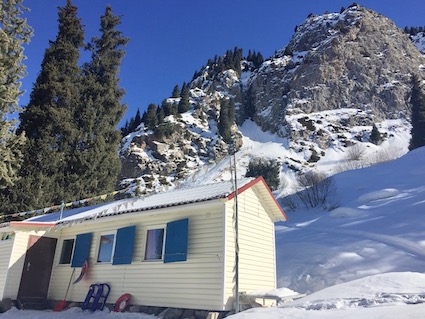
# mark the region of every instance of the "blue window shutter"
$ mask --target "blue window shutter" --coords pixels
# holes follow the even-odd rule
[[[75,245],[74,252],[71,264],[71,267],[81,267],[84,263],[89,257],[91,245],[92,235],[92,233],[87,233],[83,234],[80,234],[76,236],[76,240]]]
[[[131,264],[132,260],[135,232],[135,226],[130,226],[124,228],[118,229],[116,239],[114,255],[112,264],[116,265],[121,264]]]
[[[167,224],[165,246],[164,263],[176,262],[181,261],[187,261],[188,230],[188,219],[183,219],[177,221],[171,222]]]

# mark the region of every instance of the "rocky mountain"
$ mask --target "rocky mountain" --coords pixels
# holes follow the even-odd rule
[[[224,68],[220,61],[209,61],[190,83],[190,111],[167,116],[154,128],[149,128],[143,123],[133,132],[123,138],[121,154],[123,164],[122,177],[124,183],[139,181],[144,192],[158,191],[162,188],[184,183],[188,178],[203,180],[229,179],[229,145],[218,129],[221,119],[221,111],[231,100],[235,107],[235,121],[230,128],[237,156],[238,174],[243,175],[250,160],[257,157],[275,158],[282,166],[281,175],[298,174],[313,168],[318,168],[336,154],[339,161],[346,159],[347,150],[359,145],[370,153],[376,152],[382,147],[396,149],[394,157],[407,152],[407,145],[400,142],[400,136],[410,135],[410,106],[411,78],[414,73],[420,78],[425,78],[425,58],[409,37],[388,18],[358,5],[352,5],[343,12],[309,16],[296,30],[290,42],[258,66],[248,59],[241,59],[239,67]],[[259,151],[252,142],[254,131],[261,135],[260,144],[278,142],[281,151],[273,153]],[[180,102],[180,98],[167,98],[165,104],[175,106]],[[373,127],[379,131],[379,140],[371,139]]]

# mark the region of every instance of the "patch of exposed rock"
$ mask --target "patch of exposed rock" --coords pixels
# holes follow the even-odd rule
[[[401,118],[409,118],[410,114],[409,102],[411,86],[411,74],[417,74],[423,78],[425,59],[412,43],[407,35],[389,19],[375,12],[359,6],[352,6],[340,14],[336,13],[309,17],[297,30],[289,44],[292,56],[285,55],[283,49],[265,63],[250,79],[250,94],[256,109],[255,121],[264,129],[286,135],[288,131],[285,127],[287,115],[316,112],[342,108],[355,108],[368,112],[371,122],[378,122],[384,119]]]

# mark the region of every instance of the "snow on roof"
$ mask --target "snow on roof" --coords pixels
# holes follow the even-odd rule
[[[67,210],[63,211],[62,218],[60,218],[60,212],[56,212],[31,218],[20,222],[14,222],[14,225],[28,225],[51,226],[79,221],[94,219],[108,216],[140,211],[144,211],[206,201],[224,198],[232,199],[234,194],[234,187],[231,180],[222,182],[200,185],[175,190],[168,192],[159,193],[142,198],[129,198],[107,203]],[[263,180],[262,178],[244,178],[237,181],[239,193]],[[284,214],[272,195],[267,196],[262,189],[259,194],[262,196],[271,197],[271,199],[264,199],[267,205],[276,206],[273,212],[273,217],[277,212],[283,218]],[[265,187],[266,191],[269,188]]]

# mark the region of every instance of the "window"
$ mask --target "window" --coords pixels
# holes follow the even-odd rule
[[[158,229],[151,229],[147,231],[146,244],[145,256],[145,260],[161,260],[162,258],[163,252],[164,234],[164,230],[165,229],[162,228]]]
[[[9,233],[4,233],[2,234],[0,239],[1,241],[5,240],[9,240],[13,239],[15,234],[12,232],[7,232]]]
[[[112,258],[112,254],[114,245],[115,234],[108,234],[106,235],[101,235],[100,238],[99,248],[97,262],[111,262]]]
[[[164,263],[178,262],[187,260],[188,240],[188,218],[167,223],[166,228],[150,229],[147,231],[146,238],[145,260],[163,260]]]
[[[62,243],[62,250],[61,252],[59,264],[70,264],[71,262],[72,254],[74,246],[74,239],[64,239]]]

